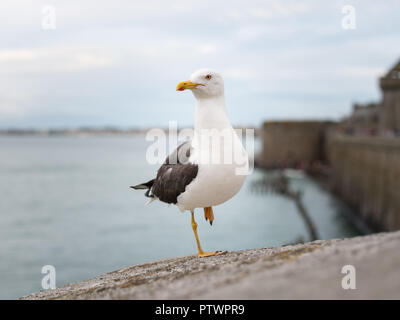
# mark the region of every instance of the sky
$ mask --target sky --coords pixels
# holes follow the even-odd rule
[[[101,0],[69,1],[35,0],[2,0],[0,4],[0,128],[58,128],[87,126],[144,127],[167,126],[169,120],[178,121],[179,126],[192,126],[195,101],[190,91],[175,92],[177,82],[188,79],[191,73],[200,68],[212,68],[223,74],[229,117],[234,125],[259,125],[266,120],[299,119],[322,119],[337,120],[349,113],[353,102],[364,103],[381,99],[377,79],[400,58],[400,1],[316,1],[281,1],[277,0],[263,1],[173,0],[165,1]],[[349,13],[342,10],[347,4],[354,8],[354,29],[343,28],[343,20]]]

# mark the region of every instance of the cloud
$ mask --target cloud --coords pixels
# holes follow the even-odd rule
[[[0,16],[0,96],[0,127],[15,126],[47,126],[62,125],[62,121],[69,125],[102,124],[151,126],[166,123],[171,119],[182,121],[184,125],[191,125],[194,101],[190,94],[177,95],[174,89],[177,82],[186,79],[196,68],[209,67],[222,71],[225,79],[228,104],[233,122],[258,123],[263,119],[272,118],[313,117],[338,118],[348,112],[352,101],[378,99],[379,93],[375,79],[394,63],[400,51],[400,22],[393,7],[397,2],[355,1],[358,28],[349,32],[341,28],[341,9],[346,1],[333,1],[323,5],[316,1],[231,1],[228,6],[223,1],[141,1],[116,0],[112,2],[95,0],[54,2],[57,16],[56,30],[45,31],[41,28],[42,8],[49,1],[39,0],[34,2],[21,0],[18,5],[13,1],[3,1]]]
[[[32,61],[35,57],[35,52],[31,50],[3,50],[5,51],[0,51],[0,63],[8,63],[16,61],[16,62],[25,61]]]

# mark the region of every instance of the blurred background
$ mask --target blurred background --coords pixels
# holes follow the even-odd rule
[[[255,169],[238,195],[230,201],[213,209],[216,219],[212,227],[198,214],[199,234],[204,248],[234,250],[272,246],[322,239],[349,237],[378,231],[399,229],[400,153],[400,24],[397,1],[330,1],[323,4],[319,1],[122,1],[2,1],[0,7],[0,298],[15,298],[41,289],[42,265],[54,265],[57,272],[57,286],[93,277],[122,267],[164,258],[196,253],[189,214],[159,202],[146,206],[142,192],[133,192],[128,186],[152,179],[159,166],[147,164],[145,156],[150,143],[144,134],[151,128],[167,128],[169,121],[177,121],[180,128],[193,127],[194,99],[190,92],[177,93],[174,86],[200,67],[217,69],[224,77],[229,116],[235,127],[256,129]]]

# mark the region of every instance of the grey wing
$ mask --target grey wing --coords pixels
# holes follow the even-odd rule
[[[164,163],[159,169],[157,173],[157,176],[150,192],[163,202],[176,204],[178,196],[185,191],[187,185],[191,183],[193,179],[197,176],[198,170],[198,165],[189,162],[189,159],[191,151],[191,142],[189,141],[182,144],[172,153],[168,156]]]

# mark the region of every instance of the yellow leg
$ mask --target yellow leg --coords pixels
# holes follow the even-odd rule
[[[206,257],[220,255],[224,253],[226,253],[226,251],[220,251],[208,252],[204,252],[201,247],[197,232],[197,224],[194,218],[194,211],[191,211],[191,223],[192,227],[195,237],[198,249],[198,257],[203,258],[201,257]]]
[[[204,213],[206,221],[209,220],[210,224],[211,225],[212,225],[214,220],[214,216],[212,207],[205,207],[204,209]]]

